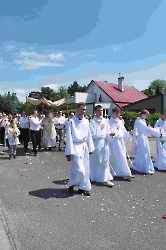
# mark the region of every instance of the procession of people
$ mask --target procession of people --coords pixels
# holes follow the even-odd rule
[[[0,141],[2,145],[8,147],[9,159],[16,158],[18,145],[22,144],[25,150],[25,154],[29,154],[29,144],[31,139],[32,145],[32,151],[35,157],[41,149],[52,151],[53,148],[58,148],[59,152],[65,149],[65,155],[70,164],[70,176],[68,184],[69,188],[68,191],[71,195],[74,191],[74,187],[78,187],[78,194],[83,194],[90,197],[91,184],[98,182],[108,187],[114,187],[113,178],[121,178],[129,180],[134,178],[133,171],[149,174],[154,174],[155,168],[162,170],[166,170],[166,112],[163,113],[161,118],[156,123],[154,127],[147,126],[146,122],[149,112],[145,109],[140,111],[134,125],[133,131],[127,131],[125,127],[125,123],[122,117],[120,108],[116,107],[112,109],[112,116],[109,120],[108,117],[103,118],[103,109],[101,105],[95,106],[95,115],[88,118],[85,116],[86,112],[86,104],[79,102],[76,113],[70,112],[67,118],[60,111],[54,115],[49,112],[43,115],[35,110],[29,118],[24,111],[21,115],[18,114],[13,117],[0,112]],[[156,137],[157,157],[155,163],[152,162],[148,137],[150,136]],[[131,166],[129,166],[128,156],[126,146],[126,141],[130,142],[135,157],[133,163],[130,158]]]

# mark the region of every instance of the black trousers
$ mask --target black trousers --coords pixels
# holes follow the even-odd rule
[[[24,144],[24,148],[26,152],[28,148],[28,144],[30,139],[29,132],[29,128],[24,129],[22,128],[20,129],[21,135],[20,133],[21,137],[21,141],[20,142]]]
[[[41,145],[42,135],[42,129],[39,130],[39,136],[38,147],[39,151],[41,149]]]
[[[36,153],[37,153],[37,145],[39,145],[39,133],[41,132],[37,131],[30,130],[31,137],[33,148],[33,152]]]
[[[1,127],[0,131],[0,135],[1,143],[2,144],[4,145],[4,141],[5,129],[4,127]]]

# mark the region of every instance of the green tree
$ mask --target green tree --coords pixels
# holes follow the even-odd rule
[[[69,95],[72,96],[73,96],[75,92],[84,92],[86,89],[86,85],[82,86],[81,86],[75,81],[74,80],[73,84],[70,85],[67,90]]]
[[[5,97],[7,96],[1,96],[0,99],[0,111],[6,113],[8,116],[8,114],[12,114],[12,103],[10,99],[8,98]]]
[[[12,93],[10,97],[10,98],[12,105],[12,112],[13,114],[17,114],[20,113],[21,102],[19,100],[16,94],[17,93]]]
[[[46,98],[48,100],[50,100],[52,95],[53,93],[54,95],[54,90],[48,87],[43,87],[42,86],[41,91],[45,99]]]
[[[157,88],[162,88],[164,93],[166,92],[166,80],[161,79],[163,80],[157,79],[153,81],[149,84],[149,88],[152,92],[154,96],[156,93]],[[160,87],[157,87],[158,86]]]
[[[33,105],[29,103],[21,103],[20,108],[20,113],[23,111],[25,111],[28,116],[32,115],[32,111],[36,109],[37,108]]]

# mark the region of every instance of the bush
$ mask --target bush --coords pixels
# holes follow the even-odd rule
[[[125,126],[128,131],[132,130],[134,126],[134,123],[137,117],[138,117],[138,113],[137,112],[133,112],[126,111],[122,112],[122,115],[125,122]],[[149,115],[146,121],[147,122],[147,126],[148,125],[154,126],[155,122],[161,117],[161,114],[157,113],[153,114],[149,114]]]

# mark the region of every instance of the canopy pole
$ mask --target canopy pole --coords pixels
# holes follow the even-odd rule
[[[68,112],[68,102],[66,98],[67,106],[67,114]]]
[[[43,118],[44,108],[44,102],[42,102],[42,116]]]

